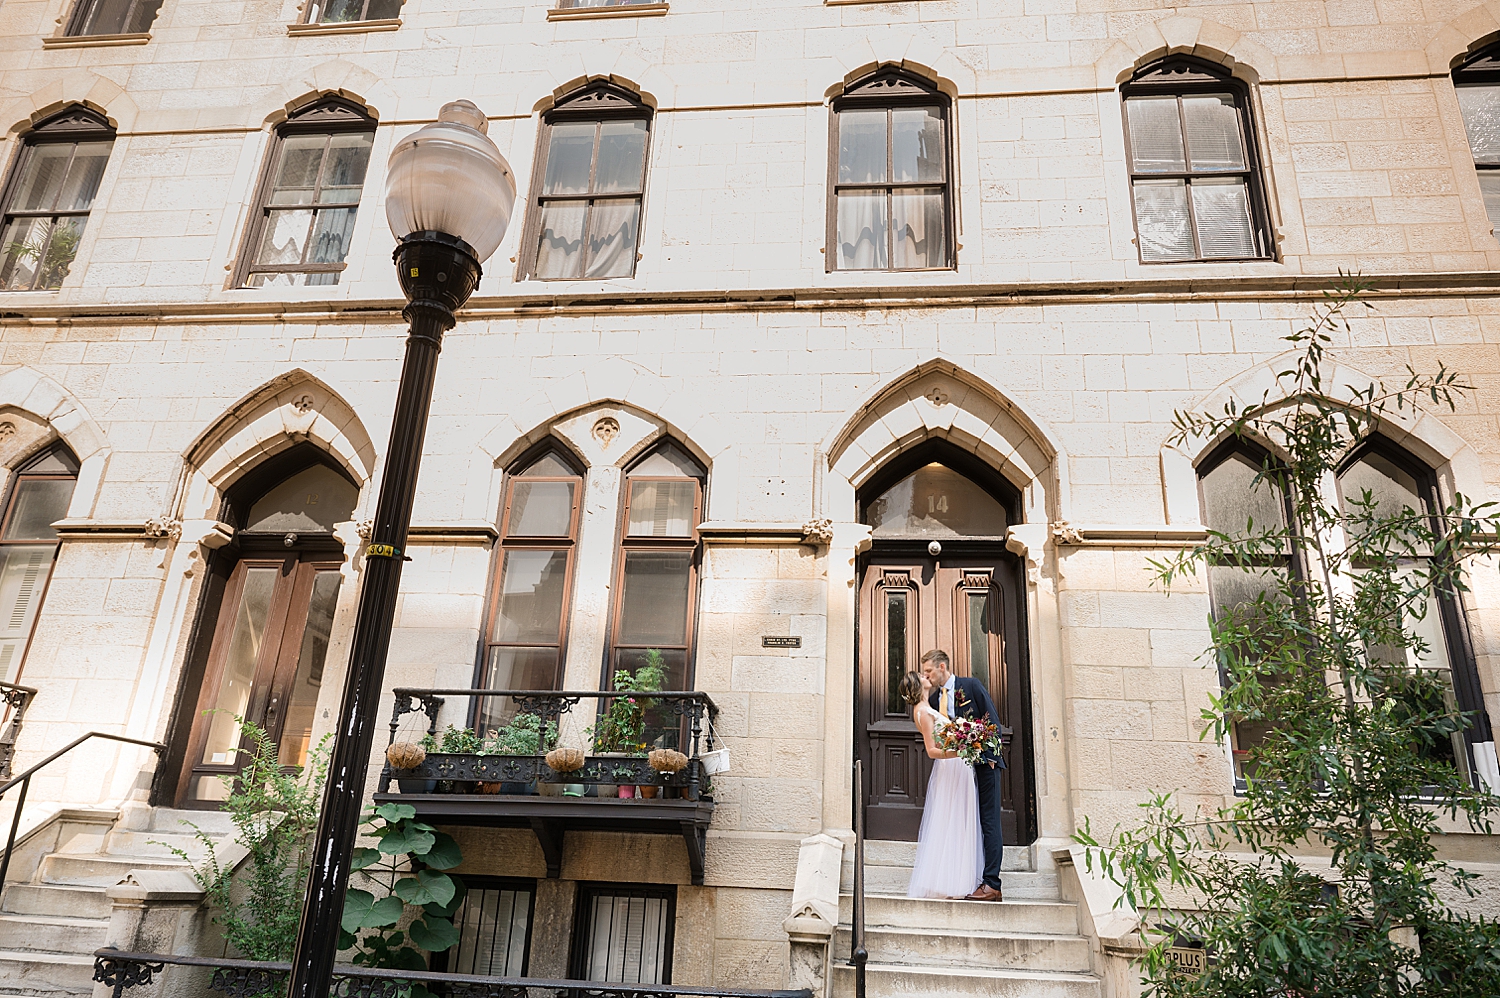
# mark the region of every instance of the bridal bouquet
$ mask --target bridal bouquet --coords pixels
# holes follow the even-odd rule
[[[944,750],[956,752],[960,758],[972,767],[978,764],[986,753],[1000,754],[1002,746],[1001,735],[996,725],[986,720],[959,716],[935,734],[935,741]]]

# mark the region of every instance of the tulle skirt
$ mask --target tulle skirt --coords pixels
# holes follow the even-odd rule
[[[961,759],[939,759],[934,762],[928,786],[914,864],[907,893],[911,898],[961,898],[975,890],[983,877],[984,857],[974,771]]]

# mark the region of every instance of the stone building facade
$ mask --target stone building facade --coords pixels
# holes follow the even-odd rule
[[[1200,484],[1220,458],[1169,443],[1173,412],[1259,399],[1282,367],[1292,333],[1341,269],[1370,276],[1374,305],[1336,345],[1340,386],[1449,366],[1479,386],[1456,413],[1407,414],[1387,427],[1392,466],[1440,496],[1492,497],[1500,486],[1500,249],[1492,220],[1487,46],[1500,37],[1500,2],[1213,2],[1175,7],[1144,0],[770,0],[741,10],[703,0],[558,7],[507,0],[414,0],[323,10],[311,1],[6,0],[0,7],[0,225],[0,450],[14,535],[33,546],[7,548],[5,676],[36,689],[17,747],[24,767],[90,729],[167,743],[165,755],[92,742],[37,775],[22,827],[45,830],[63,809],[121,810],[132,821],[210,800],[223,733],[197,713],[214,703],[275,714],[314,742],[333,726],[405,333],[382,200],[385,161],[395,143],[457,98],[479,105],[522,193],[510,231],[444,346],[386,686],[463,689],[502,680],[594,691],[649,648],[665,648],[672,676],[716,701],[715,735],[727,749],[697,885],[683,838],[618,830],[569,833],[554,876],[532,831],[458,826],[467,873],[531,882],[529,973],[562,977],[581,942],[580,892],[615,883],[670,889],[672,982],[767,987],[822,978],[821,957],[797,954],[838,923],[856,808],[866,808],[881,885],[901,886],[922,778],[910,733],[887,716],[886,679],[930,644],[949,644],[965,670],[990,675],[1013,730],[1006,867],[1020,897],[1077,899],[1093,961],[1057,985],[1128,992],[1108,908],[1066,859],[1072,831],[1127,820],[1148,791],[1170,788],[1209,806],[1235,791],[1234,747],[1202,739],[1208,583],[1167,596],[1150,584],[1147,561],[1205,536]],[[1500,714],[1500,578],[1479,574],[1442,635],[1459,700],[1488,717]],[[536,534],[514,528],[527,475],[571,485],[572,519]],[[294,649],[226,679],[236,620],[264,601],[255,636]],[[1454,752],[1476,782],[1500,785],[1487,719]],[[1451,854],[1495,874],[1495,840],[1454,834]],[[25,497],[61,512],[52,528],[25,525]],[[440,722],[469,724],[462,697],[447,698]],[[552,606],[551,637],[518,636]],[[875,788],[855,800],[856,757]],[[1474,903],[1500,911],[1499,887]]]

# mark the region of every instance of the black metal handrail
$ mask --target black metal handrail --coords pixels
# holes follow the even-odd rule
[[[0,702],[10,708],[10,714],[4,730],[0,735],[0,780],[10,780],[15,749],[25,712],[38,691],[34,688],[10,683],[0,682]]]
[[[707,692],[698,691],[567,691],[454,688],[447,689],[395,688],[388,745],[395,742],[403,715],[422,712],[428,719],[426,734],[436,736],[438,714],[447,697],[463,696],[474,700],[508,697],[516,704],[518,714],[535,714],[543,723],[556,722],[585,699],[602,701],[633,697],[652,701],[654,707],[690,722],[689,765],[679,774],[658,774],[649,770],[644,759],[588,756],[583,769],[565,774],[556,773],[538,756],[432,753],[415,769],[397,771],[387,762],[382,771],[379,784],[380,792],[388,792],[391,779],[425,779],[483,781],[606,784],[610,783],[655,784],[683,788],[689,799],[697,799],[703,774],[701,750],[705,744],[710,752],[714,747],[713,721],[720,711]],[[702,720],[709,719],[708,732],[702,732]]]
[[[0,860],[0,894],[2,894],[31,779],[35,773],[91,738],[99,738],[151,748],[160,754],[166,751],[166,746],[160,743],[100,732],[88,732],[35,764],[22,773],[0,784],[0,798],[16,785],[21,786],[3,856]]]
[[[803,998],[813,998],[810,990],[745,990],[700,986],[590,982],[549,979],[493,977],[404,970],[396,971],[337,964],[330,994],[342,998],[402,998],[416,983],[442,998],[533,998],[575,996],[593,998]],[[168,965],[212,969],[208,990],[236,997],[280,994],[290,972],[290,963],[253,961],[129,952],[106,948],[96,950],[93,980],[111,989],[112,998],[121,998],[129,988],[149,985]]]
[[[854,969],[856,998],[866,998],[866,967],[868,956],[865,940],[865,901],[864,822],[865,800],[863,790],[864,783],[862,760],[856,759],[854,763],[854,829],[855,833],[850,964]]]

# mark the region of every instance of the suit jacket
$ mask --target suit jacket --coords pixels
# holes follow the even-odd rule
[[[999,728],[1000,722],[996,708],[985,686],[973,677],[955,677],[955,715],[962,717],[987,719]],[[1004,759],[994,752],[988,752],[981,758],[986,762],[993,762],[999,770],[1007,768]],[[929,699],[930,706],[935,710],[940,709],[941,688],[933,691]]]

